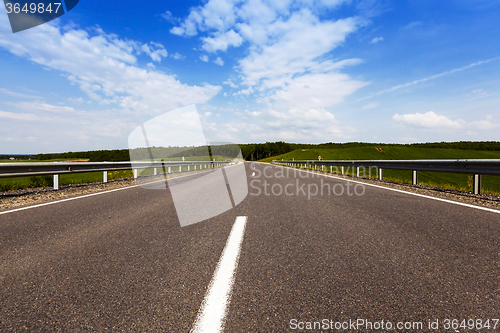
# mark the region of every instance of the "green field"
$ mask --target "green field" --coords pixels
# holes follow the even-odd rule
[[[293,160],[318,160],[318,155],[327,160],[383,160],[428,159],[500,159],[500,151],[468,150],[458,149],[426,148],[398,146],[388,146],[378,145],[376,146],[357,147],[338,149],[298,149],[285,154],[272,157],[260,160],[264,162],[269,162],[273,160]],[[471,191],[472,185],[472,175],[462,174],[434,172],[418,172],[418,179],[419,184],[455,189],[465,191]],[[482,193],[500,194],[500,176],[485,176],[482,176]],[[384,169],[384,179],[391,180],[403,183],[411,183],[411,171]],[[371,178],[377,178],[375,170],[372,170],[372,174],[365,175]]]

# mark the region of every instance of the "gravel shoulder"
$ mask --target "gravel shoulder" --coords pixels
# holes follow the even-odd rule
[[[102,182],[94,183],[61,186],[59,190],[55,190],[51,187],[45,187],[31,188],[1,192],[0,193],[0,211],[5,211],[11,209],[54,201],[68,198],[120,188],[135,185],[135,182],[133,178],[122,178],[103,183]]]
[[[455,190],[456,189],[446,189],[423,185],[414,185],[395,182],[387,180],[383,180],[364,178],[360,178],[349,176],[345,176],[344,178],[370,184],[392,188],[400,190],[449,200],[484,207],[500,210],[500,196],[491,194],[480,194],[476,195],[471,192]],[[335,176],[342,177],[342,175],[334,174]]]
[[[77,184],[61,186],[59,190],[55,190],[51,187],[28,188],[24,189],[0,192],[0,212],[22,207],[45,203],[68,198],[89,194],[107,191],[130,186],[138,185],[138,182],[132,177],[109,180],[107,183],[100,182],[84,184]],[[175,173],[166,176],[149,176],[141,181],[154,181],[168,178],[172,178],[197,173],[194,171],[189,172]]]

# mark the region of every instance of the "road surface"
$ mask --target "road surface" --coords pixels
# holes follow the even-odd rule
[[[224,332],[238,332],[353,331],[353,320],[371,321],[372,325],[392,323],[392,330],[356,326],[358,331],[428,332],[445,331],[446,319],[489,321],[491,332],[500,331],[500,323],[493,330],[494,320],[500,318],[500,214],[371,186],[361,186],[343,179],[319,176],[293,171],[279,173],[283,168],[257,163],[245,163],[249,194],[238,206],[205,221],[183,227],[179,223],[170,190],[162,184],[152,185],[158,189],[134,187],[33,208],[0,214],[0,332],[190,332],[198,317],[237,216],[246,218],[224,314]],[[316,321],[331,328],[305,330]],[[418,325],[410,329],[396,329],[397,323]],[[449,332],[464,332],[470,330],[450,328]],[[438,330],[427,329],[437,320]]]

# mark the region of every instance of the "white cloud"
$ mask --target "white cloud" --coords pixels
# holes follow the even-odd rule
[[[498,95],[495,93],[489,93],[485,91],[482,89],[474,89],[476,90],[472,90],[469,94],[465,95],[470,98],[476,99],[489,97]]]
[[[170,32],[180,36],[193,36],[197,35],[199,31],[212,31],[223,32],[227,31],[239,23],[244,22],[250,22],[253,26],[257,27],[270,22],[280,16],[287,16],[292,9],[307,7],[313,8],[316,10],[324,10],[326,7],[333,8],[350,0],[307,0],[303,1],[285,0],[268,1],[258,0],[209,0],[204,5],[191,8],[189,15],[180,25],[171,29]],[[166,13],[164,18],[172,18],[172,14]]]
[[[214,62],[216,64],[222,66],[224,65],[224,61],[219,57],[218,56]]]
[[[71,97],[67,98],[68,101],[72,103],[80,103],[84,102],[84,101],[82,97],[76,98],[72,98]]]
[[[231,132],[231,138],[232,142],[253,141],[260,141],[258,142],[284,140],[295,142],[324,142],[352,137],[355,130],[350,127],[340,123],[336,120],[333,114],[321,108],[304,110],[293,108],[282,111],[274,109],[267,109],[259,111],[250,111],[246,110],[239,114],[242,120],[238,121],[236,120],[221,124],[220,127],[227,131]],[[225,136],[225,133],[214,132],[210,134],[216,137],[221,134]],[[224,138],[219,136],[219,141]]]
[[[327,123],[333,127],[337,127],[338,123],[335,119],[334,115],[328,112],[324,109],[309,109],[305,111],[298,109],[291,109],[282,112],[274,110],[270,110],[265,114],[273,121],[269,122],[270,127],[287,128],[293,128],[297,127],[302,128],[319,128],[323,127],[323,123]]]
[[[171,57],[176,60],[183,60],[187,57],[182,55],[181,54],[177,52],[173,54],[170,54]]]
[[[174,17],[172,13],[171,12],[167,10],[165,13],[160,14],[161,17],[167,21],[174,24],[179,22],[180,20],[178,18]]]
[[[233,83],[231,79],[229,79],[226,81],[222,83],[228,85],[232,88],[237,88],[238,86],[234,83]]]
[[[209,29],[214,29],[218,31],[225,31],[235,24],[236,19],[235,6],[239,1],[237,0],[210,0],[205,5],[192,8],[187,18],[177,27],[172,28],[169,32],[181,36],[197,36],[198,30],[205,31]]]
[[[15,92],[8,89],[2,88],[0,88],[0,92],[7,95],[20,98],[36,99],[40,99],[43,97],[38,96]]]
[[[157,43],[151,42],[150,45],[146,44],[141,45],[141,50],[145,53],[149,55],[153,61],[160,62],[161,62],[161,57],[167,57],[168,53],[164,47],[163,46],[163,45]],[[158,48],[155,50],[152,48],[154,47]]]
[[[437,74],[421,79],[415,80],[404,84],[400,84],[387,89],[382,90],[362,98],[359,100],[363,100],[371,98],[375,96],[378,96],[382,94],[395,91],[404,88],[414,85],[422,83],[442,77],[448,75],[458,72],[466,70],[470,68],[486,64],[492,61],[499,60],[500,57],[491,58],[486,60],[479,61],[460,68],[457,68]]]
[[[251,111],[245,110],[243,113],[243,115],[249,117],[254,118],[258,117],[262,115],[262,111]]]
[[[124,108],[146,111],[149,115],[178,108],[184,105],[206,102],[220,91],[221,87],[207,84],[203,86],[191,86],[179,82],[175,76],[152,70],[148,71],[137,66],[137,55],[144,53],[150,56],[155,61],[161,60],[161,56],[166,56],[166,50],[158,43],[140,44],[134,41],[123,40],[114,35],[109,35],[96,28],[98,34],[90,35],[88,31],[72,29],[63,32],[56,26],[49,24],[40,26],[46,33],[0,34],[0,46],[20,57],[28,59],[40,65],[63,72],[72,83],[76,84],[92,99],[104,104],[116,104]],[[8,20],[4,17],[0,22],[0,28],[8,28]]]
[[[334,20],[323,20],[316,14],[327,7],[333,8],[347,1],[341,0],[322,0],[298,1],[293,0],[273,1],[251,0],[210,0],[204,5],[193,8],[188,16],[172,33],[184,36],[193,36],[201,33],[202,49],[208,52],[226,51],[231,46],[248,45],[247,56],[240,60],[236,69],[240,74],[240,84],[247,87],[232,95],[237,96],[248,96],[254,93],[260,94],[258,100],[277,103],[274,107],[299,107],[305,109],[331,106],[340,102],[347,96],[366,84],[339,73],[341,67],[361,63],[360,59],[350,59],[335,61],[330,59],[329,53],[342,44],[348,36],[367,22],[357,16]],[[330,90],[317,84],[317,79],[330,86]],[[314,89],[303,90],[304,85]]]
[[[208,56],[207,55],[204,55],[200,56],[200,59],[204,62],[208,62],[209,60]]]
[[[39,119],[35,114],[25,113],[16,113],[12,112],[0,111],[0,118],[5,119],[9,119],[27,121],[38,121]]]
[[[341,44],[349,33],[353,32],[359,24],[358,20],[350,18],[333,22],[329,21],[321,22],[307,9],[294,14],[286,21],[279,20],[269,27],[272,33],[268,38],[270,43],[260,48],[253,48],[248,57],[240,61],[240,68],[243,75],[243,83],[251,86],[259,84],[261,80],[271,82],[278,80],[277,84],[280,85],[280,79],[298,74],[302,74],[310,68],[318,65],[317,58],[329,52]]]
[[[247,95],[247,96],[254,92],[254,91],[253,87],[248,87],[250,88],[243,89],[235,93],[233,93],[233,96],[243,95]]]
[[[419,26],[423,25],[423,22],[421,21],[414,21],[410,23],[402,28],[404,30],[409,30]]]
[[[467,128],[468,134],[478,134],[473,129],[485,131],[493,130],[500,127],[500,122],[496,120],[492,117],[488,116],[483,120],[466,121],[462,119],[453,120],[443,115],[439,115],[432,111],[430,111],[423,114],[421,113],[406,114],[400,115],[396,113],[392,118],[396,121],[408,125],[427,129],[442,130],[446,129],[451,130],[458,130],[462,131]]]
[[[372,102],[367,104],[360,108],[363,110],[367,110],[375,108],[379,106],[379,103],[377,102]]]
[[[360,81],[351,80],[348,75],[333,72],[324,74],[308,74],[300,76],[296,78],[288,78],[284,80],[285,86],[281,89],[277,90],[274,94],[270,96],[270,99],[276,101],[278,106],[289,108],[297,108],[305,110],[311,108],[322,108],[341,103],[345,97],[367,84]]]
[[[484,130],[489,130],[493,129],[498,128],[500,127],[500,124],[491,120],[487,119],[488,120],[479,120],[470,122],[470,126],[477,129]]]
[[[170,32],[188,37],[201,34],[202,50],[209,52],[226,51],[229,46],[237,47],[243,45],[247,46],[246,56],[240,60],[236,68],[239,73],[239,82],[229,79],[224,83],[233,88],[242,87],[232,95],[241,98],[254,95],[257,101],[265,102],[267,106],[258,111],[237,113],[242,121],[235,120],[221,125],[233,140],[246,141],[284,140],[314,142],[348,137],[356,130],[339,122],[325,108],[342,102],[346,97],[367,84],[360,80],[352,79],[349,75],[340,73],[341,68],[361,63],[361,59],[332,59],[330,52],[343,44],[347,37],[366,23],[356,16],[337,20],[324,20],[315,14],[327,6],[332,8],[344,2],[340,0],[309,1],[305,2],[291,0],[275,1],[247,0],[242,1],[220,0],[209,0],[205,5],[193,9],[187,19]]]
[[[384,38],[382,37],[377,37],[373,38],[370,42],[370,44],[375,44],[384,40]]]
[[[120,109],[111,109],[95,111],[85,111],[62,105],[53,105],[42,101],[40,102],[28,102],[10,103],[11,106],[21,110],[28,110],[28,112],[14,112],[0,111],[0,133],[16,143],[14,152],[32,153],[77,150],[121,148],[127,145],[124,139],[137,125],[137,112]],[[12,145],[5,142],[0,141],[0,150],[5,151],[12,151]],[[32,137],[40,138],[34,142],[27,141],[27,134]],[[84,141],[80,139],[84,137],[88,139]]]
[[[444,116],[439,115],[432,111],[430,111],[423,114],[422,113],[406,114],[400,115],[396,113],[392,118],[397,121],[405,124],[419,127],[430,128],[444,128],[459,129],[463,128],[464,122],[463,120],[455,121],[450,119]]]
[[[29,111],[46,112],[60,114],[73,114],[79,112],[72,107],[54,105],[43,102],[36,101],[38,102],[25,102],[7,103],[14,106],[20,109]]]
[[[236,47],[240,46],[243,42],[243,40],[241,36],[232,29],[224,33],[219,34],[214,37],[206,37],[202,38],[203,44],[201,48],[208,52],[215,52],[219,50],[226,51],[229,46],[233,46]]]

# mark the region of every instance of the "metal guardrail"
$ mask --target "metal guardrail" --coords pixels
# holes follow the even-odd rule
[[[500,159],[459,159],[455,160],[445,159],[439,160],[344,160],[340,161],[332,160],[320,160],[284,161],[272,161],[276,163],[291,166],[299,165],[305,168],[316,168],[319,164],[324,170],[324,166],[330,166],[330,172],[333,172],[333,167],[341,167],[341,174],[344,174],[344,168],[348,167],[356,168],[356,176],[360,177],[360,168],[376,169],[380,180],[383,180],[383,169],[412,170],[412,184],[416,185],[418,182],[418,171],[441,172],[471,174],[473,175],[473,192],[478,195],[481,191],[481,175],[500,175]],[[337,168],[336,173],[339,173]]]
[[[179,167],[178,172],[181,172],[183,167],[187,166],[189,172],[192,165],[195,171],[198,165],[200,169],[214,168],[232,163],[229,161],[220,162],[212,161],[192,161],[166,162],[162,161],[144,162],[133,162],[44,162],[22,163],[0,163],[0,178],[52,175],[54,176],[54,189],[59,189],[59,175],[66,174],[103,171],[103,182],[107,182],[108,171],[129,170],[133,170],[135,179],[139,176],[137,170],[142,169],[154,169],[154,175],[157,175],[157,169],[159,168],[165,173],[171,173],[176,171],[173,168]]]

